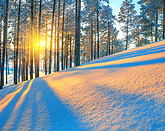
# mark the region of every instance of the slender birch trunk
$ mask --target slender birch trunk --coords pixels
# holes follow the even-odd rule
[[[3,49],[2,58],[1,73],[1,77],[0,88],[1,90],[4,85],[4,70],[5,56],[5,49],[7,42],[7,32],[8,18],[8,8],[9,0],[6,0],[6,7],[4,15],[4,25],[5,23],[4,28],[3,34],[4,32],[3,37]]]

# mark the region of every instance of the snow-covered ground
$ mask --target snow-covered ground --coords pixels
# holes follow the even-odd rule
[[[10,66],[9,67],[9,74],[7,76],[7,84],[13,84],[14,82],[14,70],[13,72],[14,66],[10,64],[13,62],[9,62]],[[6,86],[6,68],[4,68],[4,83]],[[40,70],[39,72],[39,76],[44,76],[45,74],[46,73]],[[20,74],[20,81],[22,81],[22,77]],[[33,78],[35,78],[35,73],[33,73]],[[29,77],[28,77],[30,80],[30,69],[29,72]]]
[[[4,89],[0,90],[0,130],[36,130],[34,131],[41,130],[49,131],[56,130],[66,130],[70,131],[89,130],[141,130],[158,130],[162,131],[165,130],[165,41],[161,41],[156,43],[137,48],[102,58],[78,67],[55,73],[29,81],[21,83],[16,86],[10,85],[5,86]]]

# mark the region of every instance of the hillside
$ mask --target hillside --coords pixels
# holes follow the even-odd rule
[[[93,61],[81,66],[42,77],[29,81],[21,83],[16,86],[12,85],[5,86],[4,89],[0,90],[0,130],[52,130],[73,130],[77,131],[84,130],[165,130],[165,40],[134,49],[122,52]]]

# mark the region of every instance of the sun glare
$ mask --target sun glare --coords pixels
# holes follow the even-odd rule
[[[36,52],[35,51],[36,55],[38,53],[38,49],[39,49],[39,53],[40,55],[44,55],[45,45],[46,41],[45,43],[44,39],[41,38],[40,41],[40,43],[38,39],[35,39],[34,42],[34,48]]]
[[[34,40],[34,45],[37,49],[38,45],[40,49],[44,47],[45,47],[45,41],[41,39],[39,43],[39,40],[35,39],[37,40]]]
[[[40,43],[40,47],[44,47],[45,45],[45,41],[41,40]]]

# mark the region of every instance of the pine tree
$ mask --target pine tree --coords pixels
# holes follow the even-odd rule
[[[161,38],[165,39],[165,0],[163,0],[163,25],[162,23],[163,29],[163,37]]]
[[[59,55],[59,46],[60,42],[59,44],[60,30],[59,32],[60,28],[60,0],[58,2],[58,24],[57,27],[58,27],[57,31],[58,29],[57,34],[57,71],[59,71],[59,60],[60,62]]]
[[[2,42],[2,27],[3,13],[4,1],[1,1],[0,6],[0,70],[1,70],[1,66],[2,54],[1,50]],[[0,73],[0,80],[1,78],[1,72]]]
[[[74,59],[74,64],[75,66],[79,66],[80,64],[80,22],[81,18],[80,20],[81,14],[81,0],[76,0],[76,29],[75,34],[76,32],[75,39],[75,52],[74,56],[75,54]]]
[[[57,68],[57,27],[56,20],[57,22],[57,17],[55,15],[55,35],[54,33],[55,37],[54,48],[54,72],[56,72],[57,71],[56,66]],[[55,12],[55,14],[56,14],[56,13]]]
[[[100,11],[101,16],[100,14],[100,19],[102,20],[100,24],[101,30],[102,28],[102,33],[100,33],[104,35],[101,35],[102,39],[102,42],[103,40],[105,44],[106,42],[106,47],[102,47],[106,49],[104,50],[105,49],[101,49],[106,52],[106,55],[110,55],[111,45],[111,33],[112,35],[111,30],[113,30],[115,28],[114,25],[115,22],[114,22],[116,19],[114,15],[112,13],[112,7],[111,9],[109,5],[103,5],[102,8],[101,13]]]
[[[22,81],[25,81],[25,63],[24,65],[25,61],[25,35],[22,43]]]
[[[3,19],[4,15],[3,17],[5,4],[4,0],[1,0],[0,5],[0,82],[1,80],[1,74],[2,60],[2,33],[3,27],[2,23]]]
[[[70,43],[70,68],[72,68],[72,37],[71,36],[69,37]]]
[[[81,46],[90,46],[90,52],[88,52],[89,55],[90,53],[90,60],[93,60],[94,55],[92,54],[94,54],[93,49],[94,51],[93,47],[94,43],[93,42],[94,30],[95,30],[94,26],[95,27],[96,20],[95,16],[96,18],[95,14],[96,8],[94,3],[96,2],[93,0],[88,0],[84,1],[85,3],[85,7],[82,12],[82,23],[85,23],[83,27],[82,26],[82,31],[85,32],[90,32],[87,34],[88,33],[84,33],[87,35],[89,34],[90,35],[86,37],[90,37],[89,45],[84,45],[87,43],[83,42],[82,41],[83,45]],[[82,55],[86,54],[87,56],[86,52],[87,53],[85,50],[81,51],[83,52]],[[86,48],[82,48],[84,49]]]
[[[54,0],[53,7],[52,18],[51,31],[51,36],[50,45],[50,49],[49,62],[49,74],[51,74],[51,70],[52,60],[52,47],[53,33],[54,22],[54,18],[55,10],[56,0]]]
[[[31,39],[30,43],[31,41],[30,48],[30,79],[33,79],[33,45],[34,45],[33,41],[34,37],[33,32],[33,0],[31,0]]]
[[[91,21],[91,62],[93,59],[93,21]]]
[[[155,36],[155,41],[157,41],[159,37],[160,33],[159,32],[160,29],[159,28],[160,24],[159,19],[161,15],[158,14],[161,14],[163,7],[163,0],[141,0],[138,2],[141,6],[141,18],[142,30],[145,38],[150,38],[150,40],[152,43],[154,39],[153,39]],[[163,29],[163,20],[162,22],[162,31]],[[155,32],[154,30],[155,28]]]
[[[97,9],[97,58],[99,58],[99,9]],[[99,6],[98,0],[97,1],[97,6]]]
[[[7,80],[7,76],[8,72],[7,74],[8,68],[8,48],[6,44],[6,85],[8,82],[7,83],[8,78]]]
[[[153,25],[154,28],[155,26],[155,32],[154,37],[155,35],[155,41],[157,41],[158,37],[158,26],[159,28],[158,20],[159,16],[158,18],[159,14],[159,11],[161,11],[163,6],[162,7],[162,2],[159,0],[149,0],[147,5],[148,7],[147,6],[148,11],[147,15],[148,15],[150,20],[152,21]]]
[[[20,12],[21,4],[21,0],[19,0],[18,14],[18,19],[17,32],[17,40],[16,53],[16,61],[15,65],[16,63],[15,68],[15,74],[14,78],[15,80],[15,84],[17,84],[17,75],[18,61],[18,52],[19,40],[20,26]]]
[[[61,67],[63,71],[64,67],[64,61],[63,56],[64,58],[64,51],[63,53],[64,49],[64,24],[65,10],[65,0],[63,0],[63,12],[62,25],[62,39],[61,52]]]
[[[46,23],[46,29],[45,42],[45,75],[47,75],[47,29],[48,31],[47,26],[47,20]]]
[[[44,63],[43,67],[45,67],[45,74],[47,74],[47,70],[50,74],[51,72],[52,61],[54,61],[54,71],[58,71],[62,69],[67,69],[69,66],[71,69],[73,61],[76,66],[80,65],[80,63],[89,61],[106,55],[110,54],[112,37],[113,32],[111,31],[114,29],[112,20],[108,19],[109,14],[112,14],[104,8],[107,4],[109,0],[83,0],[85,1],[78,0],[74,1],[58,0],[58,6],[55,11],[56,6],[52,3],[57,0],[28,0],[24,1],[18,0],[19,1],[14,0],[9,7],[9,18],[10,20],[8,25],[11,30],[8,34],[8,41],[14,45],[14,51],[11,56],[10,56],[9,51],[11,50],[8,45],[8,50],[5,46],[5,55],[6,53],[8,58],[14,55],[14,83],[17,84],[20,80],[24,81],[25,79],[28,80],[28,72],[30,68],[30,79],[33,79],[33,69],[35,73],[35,77],[39,77],[39,69],[43,69],[42,64]],[[45,45],[39,43],[43,41],[43,36],[46,36],[45,40]],[[114,51],[115,53],[118,47],[114,44]],[[50,4],[54,9],[54,14],[53,11],[49,6]],[[0,25],[2,24],[1,15],[0,17]],[[83,7],[81,11],[81,5],[83,2]],[[114,37],[113,41],[117,41]],[[50,48],[48,49],[49,44],[50,42]],[[1,52],[0,55],[0,62],[1,60]],[[74,8],[76,3],[76,9]],[[0,37],[0,43],[2,40]],[[0,34],[2,33],[0,29]],[[52,59],[52,54],[54,56]],[[53,14],[55,18],[53,18]],[[83,27],[85,24],[85,28]],[[9,69],[8,67],[6,71]]]
[[[4,24],[6,25],[4,25],[3,40],[3,49],[2,58],[1,73],[1,77],[0,88],[1,90],[4,85],[4,69],[5,55],[5,50],[7,42],[7,32],[8,18],[8,10],[9,0],[6,0],[6,6],[4,16]]]
[[[28,80],[28,71],[29,67],[28,69],[29,63],[29,40],[27,40],[26,51],[26,80]]]
[[[26,48],[26,80],[28,80],[28,76],[30,75],[28,75],[29,63],[29,46],[30,40],[28,38]],[[28,35],[27,34],[27,36],[28,36]]]
[[[37,73],[36,71],[36,77],[39,77],[39,62],[40,56],[39,58],[40,54],[40,44],[41,30],[41,16],[42,4],[42,0],[40,0],[39,14],[39,20],[38,33],[39,34],[38,37],[39,38],[38,43],[37,55],[37,59],[36,63],[37,67],[36,66],[37,70],[36,68]]]
[[[2,32],[2,20],[0,18],[0,70],[1,68],[1,50],[2,40],[1,36]]]
[[[120,11],[118,17],[118,21],[119,23],[123,23],[124,25],[122,28],[123,32],[127,33],[126,34],[126,51],[128,48],[128,36],[129,32],[131,29],[132,24],[134,20],[134,17],[136,13],[135,9],[135,5],[131,3],[134,1],[130,0],[124,0],[120,9]]]

